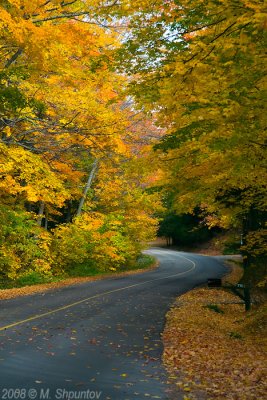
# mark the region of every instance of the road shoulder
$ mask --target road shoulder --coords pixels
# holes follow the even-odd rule
[[[38,293],[42,293],[61,288],[71,286],[82,284],[82,283],[96,281],[105,279],[109,279],[133,275],[141,273],[149,272],[155,269],[159,266],[159,262],[155,259],[152,265],[146,268],[141,269],[129,270],[122,272],[116,272],[100,274],[96,276],[80,277],[69,278],[55,282],[25,286],[18,288],[4,289],[0,290],[0,301],[18,297],[22,296],[26,296]]]
[[[245,313],[244,306],[238,297],[222,289],[214,289],[200,288],[185,294],[178,298],[167,315],[167,321],[163,335],[164,349],[163,360],[169,374],[169,381],[177,387],[176,398],[181,396],[185,399],[231,398],[254,399],[265,398],[267,381],[264,378],[263,370],[267,360],[267,352],[264,328],[264,318],[266,321],[266,306],[252,307],[251,313]],[[232,264],[232,273],[223,279],[233,282],[238,282],[242,275],[242,271],[236,264]]]

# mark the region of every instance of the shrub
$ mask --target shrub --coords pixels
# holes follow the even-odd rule
[[[38,227],[31,214],[20,210],[12,210],[5,206],[0,206],[0,218],[1,222],[0,241],[0,272],[1,280],[15,280],[18,276],[31,271],[35,271],[44,276],[51,275],[51,270],[49,254],[49,247],[48,243],[50,235],[47,233],[43,233],[41,228]]]

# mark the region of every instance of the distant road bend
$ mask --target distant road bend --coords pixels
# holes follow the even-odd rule
[[[225,274],[227,270],[222,258],[212,257],[157,248],[146,251],[160,260],[160,267],[152,271],[128,276],[83,283],[46,292],[0,302],[0,399],[28,399],[32,400],[51,399],[87,399],[116,400],[169,399],[168,389],[165,372],[161,362],[162,344],[160,335],[164,328],[165,316],[175,297],[207,281],[208,278],[216,278]]]

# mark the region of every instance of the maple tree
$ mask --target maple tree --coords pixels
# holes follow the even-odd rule
[[[166,174],[163,183],[166,191],[177,193],[173,209],[179,213],[193,213],[196,207],[202,209],[204,221],[210,226],[238,227],[246,237],[246,243],[243,249],[252,260],[252,236],[258,243],[264,254],[266,213],[266,112],[262,112],[265,105],[266,87],[266,64],[264,56],[264,49],[266,45],[266,16],[263,2],[242,0],[214,1],[207,2],[182,0],[155,3],[139,2],[140,10],[129,15],[130,34],[126,37],[124,49],[119,49],[119,62],[136,78],[131,80],[131,91],[147,110],[153,110],[158,117],[158,123],[167,128],[167,134],[156,147],[165,167]],[[257,231],[258,240],[248,233],[252,231]]]
[[[41,274],[57,273],[70,265],[93,261],[97,263],[100,269],[111,267],[121,265],[139,254],[143,241],[154,235],[156,222],[151,216],[153,209],[145,192],[144,179],[142,185],[132,168],[116,187],[116,176],[122,176],[124,171],[119,167],[135,157],[128,144],[134,139],[132,130],[134,112],[123,103],[123,90],[126,78],[112,70],[113,52],[119,46],[118,33],[113,26],[108,26],[118,2],[86,1],[29,1],[11,0],[2,2],[0,8],[0,98],[0,148],[1,178],[0,191],[6,212],[15,206],[17,210],[13,215],[15,227],[25,224],[25,238],[29,235],[35,238],[28,250],[23,235],[15,246],[8,233],[3,235],[2,254],[5,259],[3,276],[13,279],[33,270]],[[112,210],[112,194],[118,189],[117,197],[124,195],[122,186],[129,183],[135,178],[136,194],[128,201],[126,218],[122,209]],[[103,188],[110,204],[102,213],[98,194],[93,197],[92,186],[97,178],[98,192]],[[134,221],[130,221],[131,208],[138,206],[136,216],[140,210],[140,216]],[[25,255],[32,248],[31,257]],[[43,253],[39,247],[46,248]]]

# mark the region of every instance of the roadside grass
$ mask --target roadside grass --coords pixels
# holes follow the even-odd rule
[[[253,400],[266,398],[267,384],[265,367],[267,363],[267,345],[266,324],[267,302],[260,305],[253,305],[250,312],[245,312],[244,306],[239,298],[233,294],[223,289],[215,289],[202,288],[194,290],[179,297],[171,310],[167,313],[167,321],[163,335],[164,348],[163,361],[169,373],[169,382],[176,386],[177,392],[174,396],[186,399],[228,399]],[[228,282],[235,283],[239,282],[242,269],[236,264],[229,276],[225,277]]]
[[[158,265],[156,259],[153,257],[142,253],[137,259],[135,263],[130,263],[115,270],[111,269],[104,272],[98,269],[97,266],[81,264],[75,267],[67,273],[57,276],[44,277],[36,272],[31,272],[22,276],[15,281],[0,281],[0,300],[26,295],[75,284],[82,282],[93,280],[116,277],[133,274],[150,270],[154,268]]]
[[[111,268],[107,271],[103,272],[103,270],[99,270],[96,264],[84,264],[76,265],[75,267],[68,271],[68,277],[88,277],[100,275],[102,276],[107,275],[126,272],[131,271],[141,270],[150,268],[156,261],[155,257],[145,254],[141,254],[134,262],[130,262],[120,267],[116,268]]]
[[[53,277],[47,277],[43,276],[37,272],[33,271],[23,275],[16,280],[16,286],[21,287],[29,285],[34,285],[39,284],[52,282],[53,281]]]
[[[156,258],[152,256],[145,254],[141,254],[137,259],[135,263],[131,265],[131,264],[126,265],[121,268],[120,271],[131,271],[147,269],[151,267],[152,265],[156,263]]]

